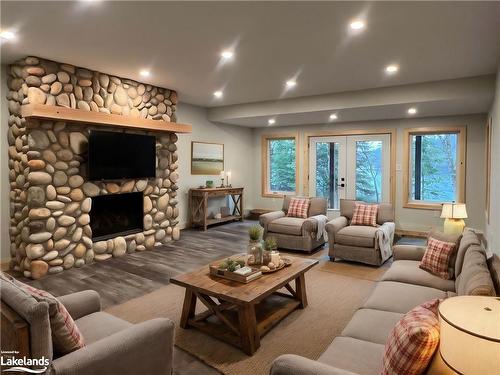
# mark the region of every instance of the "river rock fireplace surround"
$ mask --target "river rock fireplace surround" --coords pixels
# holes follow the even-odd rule
[[[11,269],[23,272],[25,277],[38,278],[90,263],[124,255],[129,252],[143,251],[179,238],[177,197],[178,179],[177,129],[190,133],[190,126],[175,123],[175,109],[178,95],[173,91],[69,65],[27,56],[10,67],[8,81],[9,91],[7,96],[10,115],[8,134],[9,151],[10,205]],[[111,181],[89,181],[86,177],[87,152],[89,132],[94,129],[154,135],[156,140],[156,177],[147,179],[123,179]],[[98,216],[104,196],[109,196],[109,202],[134,196],[136,219],[131,228],[117,228],[121,235],[93,233],[92,227],[96,228],[92,220]],[[137,207],[142,208],[141,221],[137,221]],[[101,220],[101,229],[109,224]],[[117,218],[124,213],[115,212]]]

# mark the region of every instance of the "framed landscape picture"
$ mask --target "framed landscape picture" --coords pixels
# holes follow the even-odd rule
[[[191,174],[198,175],[219,175],[224,169],[224,145],[216,143],[198,142],[192,141],[191,148]]]

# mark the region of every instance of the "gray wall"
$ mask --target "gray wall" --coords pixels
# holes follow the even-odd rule
[[[496,89],[494,101],[489,115],[492,119],[491,165],[490,205],[490,221],[489,225],[486,225],[486,234],[488,241],[488,248],[493,252],[500,255],[500,177],[500,91],[500,67],[499,65],[497,76]]]
[[[8,120],[9,116],[6,96],[7,92],[6,75],[6,66],[2,65],[1,68],[0,93],[1,116],[0,121],[0,182],[1,186],[0,193],[0,235],[1,239],[0,246],[0,258],[2,263],[10,261],[10,245],[9,232],[10,222],[9,193],[10,187],[9,183],[8,148],[7,134],[8,128]]]

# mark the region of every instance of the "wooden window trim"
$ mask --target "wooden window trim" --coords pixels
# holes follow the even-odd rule
[[[397,130],[396,128],[391,128],[387,129],[359,129],[347,131],[321,131],[306,133],[304,135],[304,145],[303,150],[304,162],[303,187],[304,195],[309,195],[309,152],[310,138],[323,137],[348,136],[359,135],[359,136],[370,135],[380,135],[389,134],[391,138],[390,145],[390,202],[387,203],[395,204],[396,186],[396,152]]]
[[[414,135],[442,134],[445,133],[458,133],[457,164],[457,202],[466,203],[465,198],[465,193],[466,183],[465,179],[466,167],[466,143],[467,137],[466,126],[447,126],[445,127],[432,127],[408,128],[404,130],[403,151],[404,162],[403,165],[404,169],[403,178],[403,207],[406,208],[430,210],[435,210],[440,211],[442,208],[442,202],[419,202],[410,200],[410,137]]]
[[[267,198],[281,198],[287,195],[292,194],[297,195],[298,190],[299,178],[298,180],[299,172],[299,138],[298,133],[284,133],[282,134],[266,134],[262,135],[261,144],[262,177],[261,196]],[[293,139],[295,142],[295,191],[284,194],[276,192],[276,193],[268,190],[269,183],[268,178],[268,173],[267,173],[269,164],[268,155],[268,145],[270,140],[279,140],[282,139]]]

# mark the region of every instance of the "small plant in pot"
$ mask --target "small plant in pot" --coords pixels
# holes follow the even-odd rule
[[[261,241],[262,233],[262,228],[256,224],[249,229],[249,244],[247,248],[247,263],[249,266],[260,265],[262,264],[262,258],[263,250]]]

